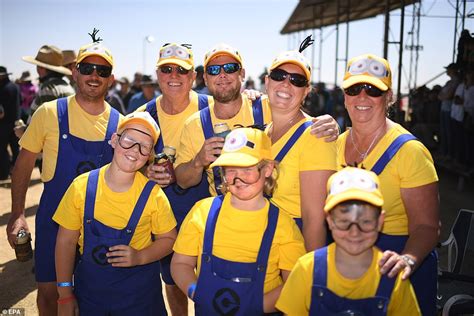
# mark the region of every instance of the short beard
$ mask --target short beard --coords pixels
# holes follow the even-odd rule
[[[240,88],[236,88],[236,89],[228,91],[223,93],[215,91],[211,91],[213,97],[217,102],[222,103],[228,103],[232,101],[234,101],[238,99],[240,95]]]

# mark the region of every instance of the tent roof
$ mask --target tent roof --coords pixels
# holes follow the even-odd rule
[[[345,22],[359,20],[376,16],[385,12],[388,1],[390,11],[401,8],[403,4],[406,6],[420,1],[418,0],[338,0],[300,0],[297,6],[281,31],[281,35],[309,29],[313,29]],[[338,1],[339,3],[339,15],[337,8]]]

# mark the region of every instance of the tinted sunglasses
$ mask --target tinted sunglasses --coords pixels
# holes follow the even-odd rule
[[[107,78],[111,75],[112,71],[112,67],[108,66],[95,64],[87,63],[80,63],[76,66],[79,71],[81,75],[91,75],[93,72],[95,68],[96,71],[98,76],[105,78]]]
[[[371,97],[379,97],[383,95],[384,93],[385,92],[376,87],[370,84],[364,83],[360,84],[357,84],[353,85],[346,89],[344,89],[344,91],[347,95],[352,96],[356,96],[360,94],[362,90],[363,89],[364,89],[367,95]]]
[[[171,66],[166,65],[164,66],[160,66],[159,68],[161,72],[167,74],[171,74],[174,70],[179,74],[184,75],[188,74],[190,70],[188,70],[180,66],[173,67]]]
[[[308,85],[308,81],[305,76],[300,74],[294,73],[289,73],[282,69],[275,69],[270,72],[269,76],[272,80],[280,82],[285,80],[288,76],[289,78],[289,82],[293,85],[297,87],[305,87]]]
[[[206,67],[206,70],[207,74],[215,76],[220,74],[221,70],[221,68],[223,69],[225,73],[229,74],[237,72],[241,67],[238,63],[225,63],[227,64],[219,65],[210,65]]]

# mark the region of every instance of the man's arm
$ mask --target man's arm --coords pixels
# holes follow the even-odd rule
[[[12,174],[12,185],[11,189],[12,205],[12,212],[7,227],[7,237],[12,249],[15,245],[16,239],[16,235],[21,228],[29,231],[24,214],[25,208],[25,202],[26,194],[31,177],[32,171],[35,165],[35,162],[38,154],[22,148],[16,161]]]
[[[201,180],[204,169],[217,159],[221,152],[225,140],[221,137],[211,137],[205,141],[201,149],[195,157],[191,160],[187,162],[181,164],[176,167],[175,171],[177,182],[179,186],[185,189],[198,184]]]

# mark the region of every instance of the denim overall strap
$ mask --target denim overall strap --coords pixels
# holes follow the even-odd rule
[[[276,161],[281,162],[292,147],[307,128],[311,126],[312,122],[306,121],[299,126],[280,151],[275,158]]]
[[[261,284],[264,284],[264,280],[268,264],[268,260],[272,243],[276,229],[278,219],[279,215],[279,209],[274,204],[270,203],[268,218],[267,228],[264,233],[258,254],[256,264],[257,262],[257,271],[258,273],[256,278],[257,282],[261,282]]]
[[[218,216],[224,197],[225,196],[218,196],[214,198],[214,199],[211,205],[208,217],[206,223],[203,245],[203,255],[212,256],[212,247],[217,220]]]
[[[418,139],[411,134],[402,134],[395,139],[386,150],[374,165],[371,170],[378,175],[380,175],[386,166],[395,155],[402,146],[407,142],[411,140],[416,140]]]
[[[146,103],[146,111],[150,114],[157,124],[159,128],[161,128],[159,122],[158,116],[156,108],[156,98],[155,98]],[[159,133],[159,136],[154,148],[156,154],[157,153],[161,153],[163,150],[164,144],[163,140],[162,133]]]
[[[85,231],[90,225],[86,225],[94,220],[94,214],[96,195],[99,175],[100,169],[93,169],[89,174],[87,182],[86,190],[85,203],[83,223],[84,231],[84,237],[83,243],[84,251],[85,253],[85,248],[88,244],[87,235]]]
[[[252,108],[254,121],[254,125],[262,126],[264,125],[264,121],[262,104],[261,97],[258,98],[252,102]]]
[[[211,116],[209,107],[207,107],[202,110],[199,111],[202,128],[204,135],[204,139],[208,139],[214,136],[212,119]],[[217,195],[221,195],[222,194],[220,190],[218,189],[220,186],[222,182],[219,172],[219,168],[218,167],[214,167],[212,168],[213,172],[214,184]]]
[[[315,250],[314,255],[313,281],[313,286],[318,285],[318,286],[327,287],[327,264],[328,248],[324,247],[319,249]]]
[[[105,135],[105,140],[110,140],[112,136],[112,134],[116,132],[120,116],[120,114],[115,108],[111,107],[110,112],[109,119],[106,132]]]
[[[198,94],[198,106],[199,110],[201,110],[208,107],[208,95],[202,94]]]

